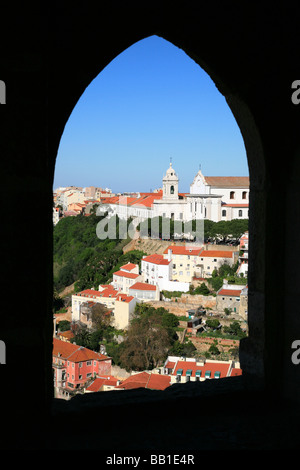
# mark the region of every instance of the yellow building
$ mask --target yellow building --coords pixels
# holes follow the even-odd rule
[[[183,282],[191,282],[195,272],[198,259],[200,253],[203,247],[193,248],[186,246],[174,246],[170,245],[163,253],[165,259],[172,260],[173,265],[172,268],[172,280],[175,280]]]

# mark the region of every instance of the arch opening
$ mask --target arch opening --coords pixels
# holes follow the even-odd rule
[[[248,162],[249,160],[249,154],[252,163],[252,149],[257,147],[257,140],[254,144],[253,137],[253,128],[255,128],[251,115],[249,111],[245,112],[246,107],[242,105],[239,100],[235,97],[228,94],[225,98],[230,109],[233,113],[237,122],[240,123],[240,128],[244,139],[246,150],[249,145],[249,139],[250,141],[250,155],[247,150]],[[258,178],[255,179],[254,188],[259,187],[263,179],[261,175],[261,171],[260,170]],[[120,196],[125,196],[127,199],[130,195],[130,191],[126,188],[124,186],[120,192]],[[207,207],[204,207],[203,215],[206,220],[210,218],[211,214],[208,208],[208,214],[207,211]],[[244,127],[245,122],[244,117],[246,113],[247,119],[246,121],[248,125],[250,121],[252,126],[250,130],[248,126],[246,131]],[[238,217],[242,217],[243,210],[237,207],[237,211]],[[225,218],[229,212],[229,207],[225,212],[223,209],[221,213]],[[170,185],[170,194],[173,195],[175,191],[174,190],[174,185]],[[80,189],[80,181],[76,181],[74,188],[74,192],[76,189],[76,184]],[[176,219],[175,212],[171,212],[171,219]],[[242,199],[245,199],[245,195],[246,191],[244,189],[242,192]],[[151,176],[151,172],[147,172],[147,179]],[[249,270],[251,270],[251,262],[249,258]],[[122,173],[122,168],[125,168],[126,164],[121,167],[120,173]],[[133,188],[135,189],[134,195],[136,196],[137,191],[136,190],[138,188]],[[121,208],[122,210],[121,203],[118,207],[121,212]],[[257,160],[257,151],[255,154],[255,160]],[[120,212],[117,214],[119,218],[122,214]],[[218,89],[222,88],[218,82]],[[249,170],[251,173],[251,166],[249,163]],[[113,195],[119,191],[112,191]],[[249,313],[247,307],[247,315],[251,314],[249,310]],[[252,167],[258,164],[253,162]],[[139,211],[138,215],[141,215],[140,209],[139,207]],[[164,213],[168,213],[167,212],[161,212],[162,217]],[[251,191],[252,189],[252,178],[251,180]],[[60,162],[60,155],[57,162]],[[66,127],[66,132],[68,132],[67,125]],[[231,194],[230,195],[229,199],[232,199]],[[251,205],[250,207],[250,215],[251,213]],[[187,206],[190,207],[190,202]],[[66,207],[63,207],[64,212]],[[178,154],[176,157],[180,158]],[[82,172],[81,176],[85,174]],[[145,184],[147,184],[146,179],[145,180]],[[195,208],[196,206],[197,202],[195,202]],[[144,191],[145,194],[148,191]],[[252,197],[252,193],[250,199],[250,201]],[[100,195],[100,201],[102,196]],[[247,210],[247,216],[248,214],[248,208]],[[149,283],[149,280],[145,281]],[[229,176],[228,174],[224,176]],[[158,190],[160,188],[155,188]],[[232,307],[235,309],[237,307]],[[88,88],[85,90],[88,91]],[[101,75],[102,71],[99,75]],[[160,159],[162,158],[160,155]],[[205,200],[207,201],[207,197]],[[128,205],[126,208],[128,209]],[[257,139],[257,133],[256,136]],[[95,173],[95,171],[92,172]],[[100,188],[105,189],[106,188]],[[230,192],[233,193],[233,191]],[[225,206],[228,207],[228,205]],[[221,211],[221,205],[220,208]]]

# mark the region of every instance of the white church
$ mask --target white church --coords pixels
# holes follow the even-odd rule
[[[116,214],[121,218],[126,218],[130,217],[142,219],[151,218],[160,216],[184,222],[197,219],[207,219],[217,222],[221,220],[244,219],[248,219],[249,203],[249,177],[205,176],[199,170],[190,186],[190,193],[179,193],[179,178],[171,163],[165,174],[162,181],[163,185],[162,190],[151,193],[140,193],[134,197],[118,196],[109,200],[102,199],[102,203],[99,207],[100,211],[108,210],[111,216]]]

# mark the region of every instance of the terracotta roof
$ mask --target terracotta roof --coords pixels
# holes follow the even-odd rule
[[[139,275],[140,274],[126,272],[124,271],[119,270],[119,271],[114,272],[113,275],[119,276],[121,277],[125,277],[133,279],[137,278]]]
[[[162,191],[157,193],[152,193],[148,194],[148,193],[143,195],[135,201],[130,204],[131,205],[143,208],[143,207],[147,207],[148,208],[152,207],[154,200],[157,200],[162,198]]]
[[[128,389],[140,388],[141,387],[146,388],[147,382],[148,384],[150,374],[146,372],[140,372],[142,373],[135,374],[129,377],[122,382],[117,388]]]
[[[176,363],[177,362],[174,362],[168,361],[166,365],[165,364],[165,368],[172,369],[175,367]]]
[[[83,362],[89,360],[97,360],[101,361],[111,359],[106,356],[75,344],[60,340],[56,338],[53,338],[53,356],[62,357],[63,359],[67,359],[71,362]]]
[[[201,377],[205,377],[205,372],[210,371],[211,373],[211,378],[213,378],[215,372],[220,372],[220,378],[226,377],[229,370],[230,364],[228,363],[214,362],[216,363],[207,362],[202,366],[197,365],[196,362],[184,361],[177,361],[177,365],[172,374],[176,376],[179,369],[182,369],[182,375],[185,376],[188,369],[192,371],[191,377],[195,377],[196,370],[201,370]]]
[[[105,377],[97,378],[88,386],[86,390],[91,392],[95,392],[99,391],[102,386],[105,385],[116,386],[118,383],[118,379],[114,377],[108,376]]]
[[[223,203],[222,202],[222,207],[239,207],[244,208],[249,207],[249,204],[243,203],[239,204]]]
[[[233,188],[236,187],[249,187],[249,177],[231,176],[205,176],[205,181],[206,181],[208,185],[212,186]]]
[[[164,390],[168,387],[170,386],[171,382],[170,376],[158,374],[153,374],[153,372],[150,376],[150,378],[146,388],[154,390]]]
[[[200,254],[199,256],[202,257],[213,257],[218,258],[216,257],[223,258],[232,258],[233,254],[233,252],[232,251],[220,250],[203,250]]]
[[[141,282],[137,282],[128,289],[132,290],[131,289],[144,290],[148,290],[155,291],[156,289],[156,287],[157,286],[146,283]]]
[[[156,390],[163,390],[169,386],[171,382],[170,381],[170,376],[165,376],[163,375],[144,372],[140,372],[142,373],[135,374],[131,376],[126,379],[118,386],[116,388],[129,390],[128,389],[144,388]]]
[[[120,266],[122,267],[119,269],[123,270],[122,269],[129,271],[134,270],[132,269],[136,268],[137,265],[129,262],[130,263],[127,263],[126,265]]]
[[[130,302],[135,298],[132,296],[121,293],[118,293],[116,300],[119,301],[120,301],[128,303]]]
[[[74,333],[70,330],[67,331],[59,332],[59,336],[66,338],[68,340],[74,337]]]
[[[203,248],[202,247],[196,248],[192,248],[185,246],[180,246],[170,245],[164,252],[164,254],[167,254],[169,249],[171,249],[172,253],[175,254],[191,255],[194,256],[199,255],[199,254]]]
[[[101,296],[102,292],[92,289],[86,289],[78,293],[73,294],[75,295],[82,296],[90,298],[99,297]]]
[[[144,261],[159,265],[167,265],[171,263],[172,262],[167,260],[162,256],[164,255],[157,254],[154,254],[146,256],[141,260]]]
[[[218,293],[218,295],[225,296],[231,296],[239,297],[242,290],[243,290],[244,286],[239,289],[221,289]]]

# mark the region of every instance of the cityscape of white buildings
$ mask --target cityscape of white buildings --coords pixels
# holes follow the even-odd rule
[[[110,324],[118,330],[125,330],[129,327],[137,303],[163,300],[162,291],[188,293],[194,279],[207,279],[225,263],[232,267],[238,262],[237,275],[247,277],[248,269],[248,231],[240,238],[238,246],[220,246],[205,244],[194,244],[178,245],[172,242],[161,255],[156,253],[143,256],[140,264],[128,263],[114,272],[111,283],[83,290],[72,295],[71,322],[92,328],[92,308],[98,303],[104,305],[110,318]],[[189,193],[180,193],[178,177],[171,163],[162,180],[162,188],[149,193],[130,193],[114,194],[111,190],[94,187],[69,187],[59,188],[54,191],[53,222],[55,226],[62,217],[75,216],[79,214],[89,215],[91,210],[109,213],[109,217],[117,214],[122,220],[130,217],[141,220],[160,216],[184,222],[196,219],[217,221],[248,218],[249,200],[249,177],[205,177],[199,169],[191,184]],[[55,365],[57,388],[64,397],[72,395],[72,387],[79,387],[81,391],[84,383],[89,384],[83,388],[86,393],[94,391],[117,389],[123,390],[140,386],[156,389],[162,389],[179,382],[203,380],[240,374],[239,364],[233,361],[200,361],[192,358],[183,362],[182,358],[169,357],[159,371],[150,371],[134,374],[125,381],[121,381],[111,376],[111,369],[105,357],[96,357],[97,361],[107,368],[106,372],[97,373],[93,381],[84,382],[80,373],[77,378],[68,372],[69,361],[63,361],[61,351],[53,359]],[[235,285],[225,281],[215,296],[215,310],[223,313],[225,308],[238,314],[247,321],[248,291],[247,285]],[[61,345],[66,339],[62,337],[63,341],[56,343],[59,350],[64,351],[65,346]],[[92,372],[88,369],[86,380],[90,379]],[[88,359],[87,366],[92,363],[92,359]]]
[[[132,217],[142,220],[159,216],[185,222],[197,219],[207,219],[216,222],[222,220],[247,219],[249,208],[249,177],[204,176],[199,169],[191,184],[189,193],[180,193],[179,188],[179,178],[171,163],[162,179],[162,187],[150,193],[143,192],[115,194],[108,188],[104,189],[93,187],[84,188],[76,187],[57,188],[54,192],[54,199],[55,207],[59,206],[64,212],[74,212],[73,216],[83,210],[89,210],[93,204],[98,204],[99,213],[108,211],[110,216],[117,215],[122,219]]]

